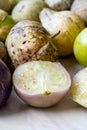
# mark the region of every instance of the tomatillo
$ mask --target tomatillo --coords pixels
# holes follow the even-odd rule
[[[82,33],[78,33],[80,34],[76,37],[74,44],[73,49],[75,57],[80,64],[84,66],[87,66],[87,28],[85,28],[85,29],[80,32]]]

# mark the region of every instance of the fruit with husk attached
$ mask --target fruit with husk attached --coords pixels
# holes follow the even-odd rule
[[[21,0],[14,8],[12,11],[12,18],[17,22],[24,20],[30,20],[39,21],[39,14],[42,9],[42,8],[46,7],[46,5],[43,0]]]
[[[85,25],[83,21],[76,15],[70,11],[59,11],[59,12],[51,10],[52,9],[45,8],[41,11],[40,15],[40,19],[43,26],[49,33],[53,39],[53,41],[58,50],[59,56],[65,56],[69,55],[73,53],[73,44],[76,37],[85,27]]]
[[[16,24],[10,31],[10,32],[7,37],[6,41],[6,45],[8,53],[12,61],[12,64],[16,67],[20,64],[24,63],[28,61],[35,60],[40,60],[53,61],[57,61],[58,59],[58,52],[56,48],[52,42],[50,37],[47,31],[43,28],[39,22],[33,21],[26,20],[22,21]]]
[[[72,4],[73,0],[45,0],[46,3],[51,9],[60,11],[61,10],[65,10],[70,9],[70,8]]]
[[[0,10],[0,40],[5,41],[6,38],[8,33],[9,33],[10,30],[13,25],[14,27],[15,22],[14,21],[8,14],[8,13],[1,9]]]
[[[71,11],[78,15],[80,17],[81,17],[82,20],[86,23],[87,23],[87,0],[74,0],[74,1],[71,7]]]

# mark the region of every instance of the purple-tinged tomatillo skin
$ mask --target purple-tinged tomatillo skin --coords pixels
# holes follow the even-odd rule
[[[11,75],[9,70],[5,63],[1,60],[0,61],[0,107],[4,105],[7,101],[10,95],[12,88],[12,84]]]
[[[65,95],[68,91],[70,87],[71,83],[71,79],[69,75],[65,69],[60,63],[56,63],[45,61],[32,61],[30,62],[29,62],[19,65],[14,72],[13,77],[13,82],[15,90],[18,96],[28,104],[35,107],[48,107],[52,106],[61,100]]]
[[[30,95],[27,94],[16,88],[18,87],[15,87],[15,88],[15,92],[16,90],[17,95],[19,95],[19,96],[23,101],[24,99],[24,103],[25,102],[31,105],[31,106],[38,107],[44,107],[42,108],[46,107],[50,107],[58,103],[66,94],[69,89],[68,87],[66,90],[52,93],[48,94],[44,94]]]

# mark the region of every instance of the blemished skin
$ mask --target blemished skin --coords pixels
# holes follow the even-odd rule
[[[28,61],[37,60],[56,61],[58,60],[58,52],[56,48],[51,41],[51,40],[48,34],[44,28],[43,28],[39,22],[33,21],[26,20],[22,21],[15,25],[11,30],[7,37],[6,41],[6,45],[8,53],[12,61],[12,64],[16,67],[20,64],[24,63]]]

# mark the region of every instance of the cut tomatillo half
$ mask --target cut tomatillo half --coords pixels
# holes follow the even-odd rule
[[[15,23],[15,22],[8,14],[8,13],[3,10],[0,9],[0,40],[5,41],[6,38],[8,33],[9,33],[9,32],[11,28]]]
[[[55,104],[66,94],[70,87],[71,83],[71,79],[69,73],[67,71],[59,62],[55,63],[47,61],[33,61],[29,62],[19,65],[14,72],[13,77],[13,81],[14,87],[18,96],[22,99],[27,103],[33,106],[38,107],[47,107],[51,106]]]
[[[71,96],[74,101],[82,106],[87,108],[87,68],[85,68],[76,73],[74,77],[73,78],[71,88],[70,87]]]

